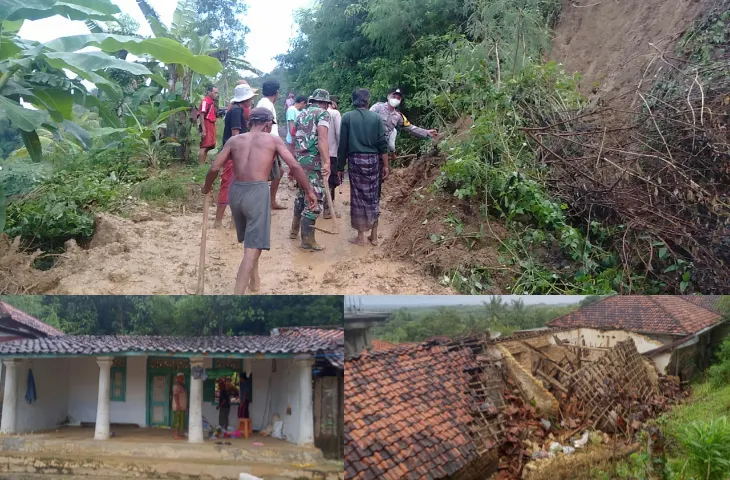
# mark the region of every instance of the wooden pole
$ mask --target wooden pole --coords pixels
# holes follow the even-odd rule
[[[335,234],[339,234],[337,222],[337,215],[334,209],[333,200],[332,202],[331,194],[327,179],[322,179],[325,187],[326,199],[331,215],[332,215],[333,229],[331,233]]]
[[[203,211],[203,221],[201,241],[198,275],[198,282],[196,290],[196,295],[204,295],[205,270],[206,242],[207,236],[208,218],[211,193],[205,195]]]

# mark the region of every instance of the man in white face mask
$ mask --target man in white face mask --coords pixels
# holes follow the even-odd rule
[[[403,94],[400,88],[392,88],[388,93],[387,102],[381,102],[373,105],[370,110],[378,114],[383,122],[388,143],[389,151],[391,155],[395,152],[395,142],[398,130],[405,131],[415,137],[420,139],[435,138],[438,134],[437,130],[428,130],[412,125],[400,111],[403,101]]]

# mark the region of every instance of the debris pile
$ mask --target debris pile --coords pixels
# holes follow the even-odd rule
[[[558,418],[549,420],[538,415],[534,406],[521,397],[519,388],[513,378],[507,378],[502,413],[505,438],[500,450],[501,455],[497,479],[502,480],[523,478],[524,470],[535,470],[539,464],[561,455],[570,455],[590,445],[611,444],[621,437],[621,444],[632,439],[637,432],[644,427],[646,421],[657,416],[685,398],[687,394],[682,391],[677,377],[659,376],[658,388],[652,381],[647,369],[655,367],[646,364],[631,340],[627,340],[607,350],[582,353],[559,343],[559,349],[548,355],[534,348],[539,357],[533,368],[535,375],[558,400],[560,407]]]

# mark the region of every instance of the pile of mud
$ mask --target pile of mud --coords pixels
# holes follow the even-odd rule
[[[25,251],[21,246],[20,238],[10,240],[4,234],[0,239],[0,294],[8,295],[21,294],[38,294],[43,293],[55,287],[59,281],[59,275],[55,272],[46,272],[35,269],[32,264],[43,254],[40,250],[33,252]]]
[[[500,262],[499,243],[508,235],[501,223],[492,222],[480,212],[479,206],[459,199],[432,188],[445,161],[443,156],[431,155],[417,159],[407,167],[393,170],[389,179],[384,182],[382,208],[389,210],[393,217],[393,234],[384,243],[386,250],[393,258],[410,260],[436,276],[452,275],[457,271],[468,279],[472,269],[492,272],[494,282],[483,293],[501,294],[504,286],[509,284],[505,266]]]

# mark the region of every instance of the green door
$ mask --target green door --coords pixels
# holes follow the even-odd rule
[[[169,412],[170,408],[170,375],[166,373],[164,374],[152,374],[150,377],[150,382],[148,390],[150,397],[149,406],[150,426],[170,426]]]

